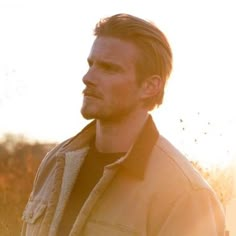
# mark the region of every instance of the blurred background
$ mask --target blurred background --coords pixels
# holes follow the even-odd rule
[[[236,115],[235,106],[236,96],[234,85],[236,74],[235,68],[236,42],[235,14],[233,0],[182,0],[178,1],[170,0],[160,1],[148,0],[144,1],[124,0],[111,2],[107,0],[93,1],[89,0],[82,2],[71,0],[66,1],[44,0],[39,1],[21,0],[0,0],[0,235],[19,235],[21,224],[21,215],[32,187],[34,176],[39,164],[46,152],[58,143],[77,133],[88,121],[83,120],[80,113],[80,108],[82,99],[81,92],[83,88],[82,77],[87,69],[87,57],[94,38],[92,34],[96,22],[103,17],[122,12],[133,14],[153,22],[165,33],[172,47],[174,58],[174,70],[167,85],[164,103],[160,108],[151,112],[160,132],[183,152],[214,188],[225,206],[227,218],[227,226],[230,230],[230,235],[236,235],[232,220],[233,214],[236,210],[236,205],[234,201],[234,179],[236,152],[236,146],[233,137],[236,131]]]

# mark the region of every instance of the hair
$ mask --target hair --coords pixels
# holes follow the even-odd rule
[[[101,19],[96,25],[94,31],[94,35],[98,37],[101,36],[118,38],[122,40],[134,43],[140,52],[140,56],[137,60],[136,70],[138,83],[140,84],[147,78],[153,75],[158,75],[162,81],[162,87],[160,92],[155,96],[148,99],[145,104],[147,105],[150,110],[157,106],[161,105],[163,100],[164,94],[164,90],[166,82],[170,75],[172,68],[172,52],[169,44],[164,34],[152,23],[132,15],[126,14],[117,14],[112,16]]]

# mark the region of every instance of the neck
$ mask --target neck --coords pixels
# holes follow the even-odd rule
[[[96,122],[96,137],[95,144],[98,151],[103,152],[127,152],[131,145],[134,143],[148,116],[148,114],[142,112],[138,114],[134,114],[118,120],[114,121],[114,120],[110,121],[98,120]]]

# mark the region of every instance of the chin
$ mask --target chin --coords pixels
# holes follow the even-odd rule
[[[81,113],[83,117],[84,118],[88,120],[96,118],[93,116],[95,115],[93,115],[89,112],[83,111],[81,108]]]
[[[84,118],[88,120],[92,119],[96,119],[97,117],[97,112],[93,109],[88,109],[88,107],[82,107],[81,109],[81,113]]]

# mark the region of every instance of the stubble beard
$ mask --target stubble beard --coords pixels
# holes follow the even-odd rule
[[[83,104],[80,111],[84,119],[85,118],[86,120],[95,119],[96,119],[96,117],[94,113],[95,112],[90,111],[89,106],[90,105],[86,105],[83,101]]]
[[[112,107],[108,108],[108,107],[105,109],[99,108],[99,105],[87,103],[85,100],[81,108],[81,113],[83,117],[87,120],[95,119],[98,120],[106,122],[120,122],[125,119],[134,111],[136,107],[135,105],[131,106],[129,106],[115,110]]]

